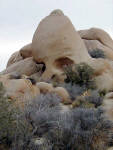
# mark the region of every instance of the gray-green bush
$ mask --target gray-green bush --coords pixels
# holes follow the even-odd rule
[[[79,63],[81,64],[71,65],[64,68],[64,69],[66,76],[65,82],[67,83],[71,83],[72,85],[74,84],[78,84],[78,85],[83,87],[83,86],[88,89],[93,89],[97,86],[95,86],[95,82],[93,78],[93,75],[94,71],[88,64],[84,63]]]
[[[105,58],[105,55],[103,50],[99,49],[96,49],[88,51],[91,57],[94,58]]]
[[[61,99],[56,94],[50,93],[43,95],[41,95],[34,99],[26,103],[22,111],[14,108],[8,99],[4,97],[4,91],[2,86],[0,86],[2,90],[0,90],[0,106],[1,110],[0,117],[3,125],[0,124],[0,130],[3,132],[0,132],[0,138],[1,144],[5,144],[5,145],[9,146],[10,150],[75,150],[106,150],[112,143],[113,127],[113,123],[106,118],[103,111],[98,107],[102,104],[102,100],[97,90],[92,92],[90,96],[85,96],[84,99],[85,101],[94,105],[94,108],[81,107],[81,106],[74,108],[70,108],[69,110],[65,111],[62,110]],[[82,86],[80,87],[75,84],[68,84],[65,86],[69,86],[69,90],[73,87],[73,92],[72,97],[75,91],[75,98],[83,93],[84,89]],[[78,86],[77,91],[75,90]],[[87,89],[85,86],[85,90]],[[10,130],[10,135],[9,133]]]
[[[112,138],[112,131],[113,125],[110,121],[105,118],[101,109],[89,108],[91,109],[83,108],[70,109],[70,110],[63,112],[62,113],[62,108],[60,104],[59,98],[55,95],[48,94],[46,95],[42,95],[33,100],[29,105],[28,104],[25,110],[24,110],[26,115],[27,121],[31,124],[32,128],[32,135],[27,142],[28,143],[22,146],[24,147],[20,147],[20,144],[18,144],[19,148],[15,147],[16,150],[18,149],[21,150],[26,149],[38,150],[36,149],[43,150],[64,150],[68,149],[71,150],[75,149],[80,150],[94,150],[98,149],[101,150],[105,150],[107,149]],[[36,142],[39,141],[43,141],[40,146],[40,142]],[[17,144],[19,139],[18,138],[16,142]],[[26,141],[21,141],[22,144]],[[22,137],[21,140],[23,140]]]

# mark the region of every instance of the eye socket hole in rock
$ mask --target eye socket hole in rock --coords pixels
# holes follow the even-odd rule
[[[58,69],[62,69],[66,66],[74,64],[73,60],[70,59],[66,57],[64,58],[60,58],[56,60],[54,64]]]
[[[42,74],[46,69],[46,65],[42,62],[38,63],[37,61],[36,65],[37,63],[37,69],[39,73],[41,71]]]

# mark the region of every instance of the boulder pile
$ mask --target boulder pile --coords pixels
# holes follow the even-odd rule
[[[39,77],[42,81],[47,81],[56,76],[60,81],[64,80],[63,72],[63,66],[66,65],[78,64],[84,62],[91,66],[95,70],[94,77],[96,81],[98,89],[110,91],[113,90],[113,41],[109,35],[104,31],[100,29],[96,28],[92,28],[88,30],[83,30],[77,31],[73,25],[68,17],[64,15],[64,13],[60,10],[54,10],[50,15],[46,17],[41,21],[36,30],[33,36],[32,42],[22,48],[18,51],[11,55],[10,59],[8,61],[6,69],[1,72],[0,75],[13,74],[17,74],[21,75],[32,76],[39,81]],[[90,52],[95,56],[96,54],[101,58],[97,58],[91,57]],[[99,55],[99,51],[103,54],[104,58]],[[40,65],[42,65],[41,67],[40,69]],[[38,72],[40,72],[41,69],[41,73]]]
[[[6,92],[6,96],[11,100],[16,100],[16,105],[22,104],[26,101],[33,99],[38,96],[42,94],[53,93],[59,96],[62,104],[68,104],[70,109],[72,106],[72,101],[71,97],[73,94],[74,85],[72,84],[70,93],[69,84],[67,89],[65,85],[61,86],[66,79],[65,72],[65,67],[67,67],[79,64],[86,64],[93,69],[93,79],[95,82],[96,90],[104,95],[103,108],[105,108],[105,113],[107,117],[111,120],[113,120],[113,67],[113,41],[111,37],[104,30],[96,28],[92,28],[87,30],[83,30],[77,31],[73,25],[68,17],[60,10],[55,10],[52,12],[40,22],[32,38],[32,42],[26,45],[19,50],[12,54],[8,61],[5,71],[4,69],[0,74],[0,82],[2,82]],[[90,96],[91,91],[88,88],[85,92],[83,87],[77,87],[75,84],[75,89],[83,88],[82,99],[80,96],[78,100],[75,104],[74,107],[79,105],[84,102],[83,97]],[[80,76],[85,75],[85,71],[78,75]],[[82,83],[79,77],[78,79],[80,84]],[[87,78],[84,80],[87,81]],[[88,84],[84,82],[86,85]],[[90,106],[94,106],[94,104]]]

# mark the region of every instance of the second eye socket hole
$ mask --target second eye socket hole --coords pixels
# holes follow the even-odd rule
[[[66,66],[74,64],[74,61],[66,57],[61,57],[63,58],[60,58],[56,60],[55,60],[54,64],[58,69],[62,69]]]

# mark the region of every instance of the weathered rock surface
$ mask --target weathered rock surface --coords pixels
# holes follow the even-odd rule
[[[54,91],[53,92],[60,96],[62,100],[62,103],[67,104],[71,103],[72,101],[70,99],[69,92],[68,94],[67,90],[62,87],[58,87],[54,88]]]
[[[17,62],[21,60],[23,60],[23,59],[19,51],[18,51],[14,53],[13,53],[9,59],[7,64],[7,68],[8,67]]]
[[[44,82],[37,82],[37,84],[36,84],[40,91],[40,93],[44,94],[49,93],[54,93],[58,95],[58,97],[59,95],[62,101],[62,103],[67,104],[71,103],[70,97],[68,92],[67,91],[67,90],[62,87],[58,87],[54,88],[52,84]]]
[[[40,90],[40,92],[44,94],[49,92],[53,92],[54,89],[52,84],[51,84],[44,82],[39,82],[38,81],[37,86]]]
[[[105,90],[108,91],[113,90],[113,61],[111,61],[103,59],[99,58],[101,59],[93,59],[93,60],[92,62],[88,62],[88,63],[94,70],[94,77],[96,82],[97,88],[101,90]]]
[[[10,99],[20,101],[20,104],[22,100],[24,103],[24,100],[30,100],[34,98],[36,96],[40,94],[39,88],[37,86],[33,85],[32,85],[31,81],[25,78],[21,79],[10,79],[10,75],[7,74],[5,75],[0,76],[0,82],[2,82],[4,87],[6,91],[6,94]]]
[[[103,45],[100,41],[96,40],[89,40],[83,39],[88,51],[98,50],[96,49],[101,50],[104,52],[105,58],[112,60],[113,60],[113,49],[112,49],[107,46]]]
[[[93,40],[98,40],[99,41],[104,45],[112,49],[113,49],[113,41],[111,37],[110,37],[108,33],[101,29],[97,28],[93,28],[86,30],[81,30],[77,32],[80,34],[80,35],[82,39]]]
[[[93,28],[93,29],[82,31],[77,32],[70,21],[61,11],[57,10],[55,11],[54,11],[48,16],[42,20],[37,28],[33,37],[32,43],[33,57],[35,61],[44,63],[46,67],[45,71],[42,75],[42,79],[46,79],[45,80],[54,76],[59,76],[60,78],[63,72],[63,70],[62,69],[64,65],[68,64],[76,64],[82,62],[84,62],[91,66],[95,71],[95,78],[97,82],[100,81],[97,84],[98,88],[103,90],[103,88],[104,88],[108,90],[113,89],[113,67],[109,61],[102,59],[94,59],[89,56],[87,49],[82,39],[80,38],[84,38],[96,40],[98,39],[105,45],[110,49],[107,53],[108,57],[113,57],[110,55],[112,43],[112,40],[107,33],[102,30]],[[102,37],[104,34],[104,38],[101,39],[101,35]],[[108,78],[109,76],[109,82],[108,80],[107,82]],[[110,39],[110,44],[109,42]],[[109,47],[107,46],[110,45]]]
[[[41,21],[39,25],[34,34],[32,42],[32,52],[34,60],[38,62],[42,62],[46,65],[46,69],[43,75],[42,74],[42,78],[50,78],[54,75],[59,74],[61,74],[62,70],[62,66],[66,64],[76,63],[85,62],[90,60],[90,57],[85,46],[85,45],[77,32],[71,22],[68,17],[64,16],[64,15],[61,11],[57,10],[55,10],[48,16]]]
[[[92,28],[88,30],[82,30],[77,32],[68,17],[64,15],[62,11],[60,10],[54,10],[52,13],[41,21],[38,27],[35,32],[31,43],[25,46],[18,52],[12,55],[8,63],[8,68],[2,72],[0,73],[3,74],[13,74],[17,73],[17,74],[30,76],[34,78],[39,82],[39,78],[43,79],[40,81],[46,81],[51,78],[56,77],[60,80],[64,80],[63,70],[63,66],[68,64],[77,64],[83,62],[84,62],[91,66],[94,70],[94,78],[95,78],[98,89],[103,90],[105,89],[107,91],[113,90],[113,60],[113,50],[113,41],[109,35],[104,31],[100,29],[96,28]],[[97,59],[91,58],[88,52],[88,50],[92,50],[93,49],[102,49],[108,59]],[[42,74],[38,74],[38,70],[37,65],[35,61],[38,63],[42,63],[44,66],[43,72],[40,73]],[[45,87],[44,91],[45,89],[49,92],[49,88],[47,85],[39,83],[43,90],[44,85]],[[50,89],[53,88],[52,86]]]
[[[32,57],[28,58],[25,59],[15,63],[10,66],[0,73],[2,74],[6,74],[13,73],[13,72],[17,73],[21,75],[24,74],[29,76],[37,72],[37,66],[35,62],[34,62]]]
[[[97,88],[99,97],[100,99],[100,92],[104,92],[108,93],[105,95],[102,107],[104,108],[106,117],[113,121],[113,41],[109,35],[104,31],[100,29],[96,28],[92,28],[88,30],[82,30],[77,32],[73,25],[67,16],[65,16],[61,10],[54,10],[50,15],[43,19],[40,23],[34,34],[33,38],[31,43],[25,46],[11,56],[8,62],[6,69],[0,73],[0,82],[2,82],[6,91],[6,95],[10,100],[14,100],[16,105],[24,106],[26,100],[28,102],[36,97],[41,94],[53,93],[57,95],[61,98],[61,104],[60,105],[62,109],[58,111],[61,111],[61,113],[72,110],[71,104],[72,102],[70,96],[72,92],[76,95],[76,91],[72,91],[69,94],[68,91],[62,87],[58,87],[57,85],[60,85],[59,80],[64,81],[65,74],[64,73],[64,65],[78,64],[82,62],[87,64],[94,69],[93,79],[94,77]],[[96,59],[91,57],[88,52],[89,51],[96,50],[94,49],[102,50],[106,57]],[[86,88],[84,93],[82,93],[81,97],[90,96],[88,93],[93,92]],[[97,142],[96,142],[100,144],[104,141]],[[77,92],[82,89],[80,89],[78,87]],[[40,82],[44,80],[46,82]],[[50,81],[52,83],[46,83]],[[67,106],[63,104],[68,104]],[[76,97],[74,100],[76,101]],[[108,150],[112,150],[112,148]]]
[[[113,98],[105,98],[103,103],[103,107],[105,111],[105,116],[109,119],[113,121]]]
[[[29,44],[28,44],[21,48],[20,51],[21,56],[25,59],[25,58],[32,57],[32,49],[31,45],[32,47],[31,43]]]

